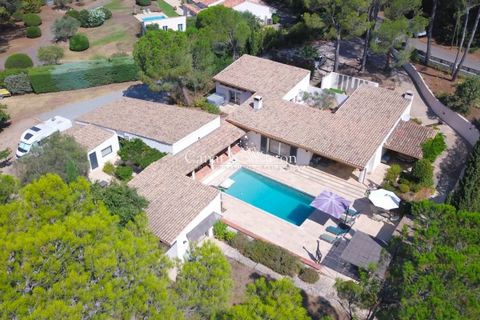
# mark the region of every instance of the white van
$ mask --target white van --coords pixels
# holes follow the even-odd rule
[[[26,130],[22,135],[16,151],[16,157],[19,158],[28,153],[32,146],[40,142],[40,141],[56,132],[61,132],[66,130],[72,127],[72,123],[69,119],[59,116],[55,116]]]

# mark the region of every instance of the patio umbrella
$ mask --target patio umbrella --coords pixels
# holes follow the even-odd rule
[[[375,206],[383,209],[388,210],[399,208],[399,204],[401,200],[396,194],[392,192],[384,189],[379,189],[377,190],[371,191],[368,197],[369,199]]]
[[[311,206],[321,211],[326,213],[335,218],[339,219],[344,212],[349,208],[350,202],[342,197],[336,194],[329,191],[323,191],[314,199],[310,205]]]

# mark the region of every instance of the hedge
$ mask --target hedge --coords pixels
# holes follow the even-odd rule
[[[114,58],[107,60],[84,61],[80,62],[59,65],[31,68],[28,73],[34,92],[38,93],[53,92],[80,89],[114,83],[138,80],[138,70],[132,58],[128,57],[122,57],[120,58]]]
[[[24,69],[20,69],[14,68],[12,69],[8,69],[1,71],[0,72],[0,87],[4,87],[5,86],[4,83],[5,78],[6,78],[11,75],[15,75],[23,73],[27,73],[28,72]]]
[[[39,15],[31,13],[28,14],[24,14],[23,19],[25,26],[29,27],[32,26],[37,26],[41,25],[42,21]]]
[[[10,93],[15,94],[23,94],[27,93],[32,92],[32,89],[31,84],[26,73],[21,73],[19,74],[11,75],[5,78],[4,83],[5,86]]]
[[[9,56],[5,62],[5,66],[4,64],[5,69],[17,69],[28,68],[33,66],[33,62],[31,58],[26,54],[21,53],[17,53]]]
[[[41,29],[37,26],[31,26],[26,28],[26,34],[27,38],[36,38],[40,37],[42,33],[41,34]]]
[[[89,47],[89,41],[87,36],[79,33],[80,34],[75,34],[74,36],[69,39],[69,49],[72,51],[83,51],[88,49]]]

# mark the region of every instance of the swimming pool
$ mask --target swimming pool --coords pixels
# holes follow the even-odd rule
[[[308,205],[313,201],[314,197],[297,190],[257,173],[247,169],[241,168],[229,178],[236,182],[224,192],[239,199],[295,225],[300,226],[310,215],[315,209]]]
[[[146,17],[142,18],[143,21],[146,22],[144,21],[149,21],[160,20],[165,19],[165,17],[160,15],[158,16],[154,16]]]

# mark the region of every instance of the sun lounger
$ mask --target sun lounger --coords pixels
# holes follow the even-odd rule
[[[346,212],[344,213],[348,216],[354,217],[355,216],[359,215],[360,213],[353,208],[348,208]]]
[[[336,242],[336,241],[340,239],[339,238],[325,233],[320,235],[320,239],[321,239],[327,242],[332,244]]]
[[[337,235],[342,235],[348,233],[350,229],[350,227],[346,226],[343,227],[339,226],[333,227],[335,226],[330,226],[326,228],[326,231],[333,234],[339,236]]]

